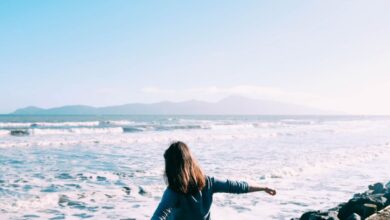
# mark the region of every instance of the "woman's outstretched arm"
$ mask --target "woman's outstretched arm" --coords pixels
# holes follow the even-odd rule
[[[213,178],[215,177],[210,177],[210,179],[214,193],[221,193],[219,192],[228,193],[238,193],[236,194],[261,191],[265,191],[267,193],[271,195],[275,195],[276,191],[267,187],[261,187],[256,185],[250,184],[250,186],[247,182],[243,181],[237,181],[227,180],[223,181]]]
[[[248,192],[252,192],[263,191],[273,196],[276,195],[276,190],[266,187],[262,187],[254,185],[249,185],[248,190]]]

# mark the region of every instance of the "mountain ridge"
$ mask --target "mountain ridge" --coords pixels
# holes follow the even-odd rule
[[[68,105],[59,107],[49,108],[46,109],[32,106],[18,109],[9,114],[20,115],[99,115],[109,114],[116,115],[124,115],[128,114],[141,115],[157,114],[155,115],[176,114],[189,115],[193,114],[206,115],[307,115],[311,114],[315,115],[328,114],[338,114],[337,112],[322,110],[305,106],[269,100],[260,100],[237,96],[231,96],[222,99],[216,102],[211,102],[195,100],[191,100],[179,102],[163,101],[149,104],[139,103],[132,103],[120,105],[100,107],[96,107],[85,105]]]

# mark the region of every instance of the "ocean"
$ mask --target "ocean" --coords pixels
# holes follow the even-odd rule
[[[211,215],[213,219],[287,219],[300,216],[304,211],[330,208],[350,198],[354,193],[366,190],[367,185],[377,182],[386,182],[390,180],[390,117],[379,116],[193,116],[31,116],[1,115],[0,120],[0,219],[150,219],[166,187],[163,179],[164,151],[172,141],[181,140],[188,144],[206,174],[221,179],[244,180],[277,189],[277,195],[273,197],[261,192],[239,195],[215,194]]]

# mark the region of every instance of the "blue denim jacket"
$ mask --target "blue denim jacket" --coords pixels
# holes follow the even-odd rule
[[[249,189],[248,183],[244,182],[226,180],[224,181],[218,180],[213,177],[206,176],[206,184],[204,188],[200,191],[195,194],[186,194],[178,193],[168,188],[165,191],[161,200],[161,201],[153,215],[151,219],[155,220],[210,220],[210,209],[212,202],[214,193],[247,193]]]

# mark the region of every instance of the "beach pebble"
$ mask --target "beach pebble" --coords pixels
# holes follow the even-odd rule
[[[150,194],[141,186],[139,186],[139,193],[138,191],[139,194],[144,196]]]
[[[363,207],[363,212],[365,217],[367,217],[375,213],[376,213],[377,209],[377,206],[374,204],[364,204]]]
[[[389,192],[390,190],[390,181],[384,186],[386,187]]]
[[[346,220],[361,220],[361,218],[358,214],[354,213],[353,214],[349,216]]]
[[[319,211],[311,211],[304,213],[300,218],[300,220],[326,220],[328,219],[324,216],[320,214],[322,213]]]
[[[69,201],[69,197],[65,195],[60,195],[58,202],[58,203],[60,206],[68,202]]]
[[[369,188],[371,191],[372,189],[374,194],[384,193],[385,191],[384,185],[381,183],[375,183],[374,185],[370,185]]]
[[[97,181],[107,181],[107,178],[103,176],[98,176],[96,177]]]
[[[131,188],[126,186],[121,188],[123,189],[123,191],[128,195],[130,195],[131,191]]]

